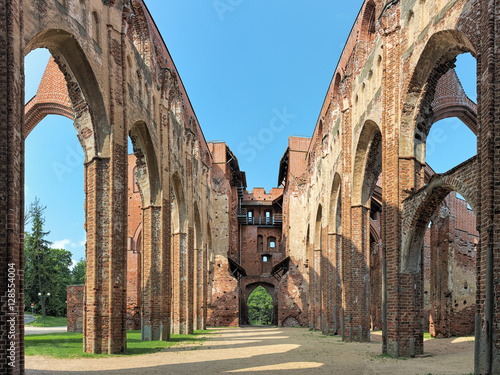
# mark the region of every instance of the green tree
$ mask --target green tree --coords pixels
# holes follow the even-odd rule
[[[71,252],[61,249],[50,249],[51,244],[46,238],[49,232],[44,231],[45,218],[43,214],[46,207],[41,205],[39,200],[35,198],[29,209],[30,220],[32,224],[31,233],[25,233],[25,308],[29,310],[31,302],[35,304],[35,310],[40,311],[44,314],[56,316],[64,316],[66,312],[66,287],[71,281],[71,272],[69,268],[71,264]]]
[[[249,315],[250,324],[261,325],[267,325],[272,324],[273,306],[273,301],[271,295],[262,286],[258,286],[251,294],[248,299],[247,303]]]
[[[71,272],[70,267],[72,264],[72,256],[71,252],[64,249],[50,249],[49,252],[50,259],[49,264],[52,271],[52,282],[50,286],[51,292],[50,290],[51,296],[46,299],[46,307],[48,315],[57,316],[66,316],[66,302],[67,294],[66,287],[71,284]]]
[[[35,201],[31,205],[27,215],[32,225],[31,233],[25,233],[25,304],[28,308],[32,302],[34,303],[38,312],[41,307],[41,300],[39,293],[43,295],[50,292],[46,290],[47,283],[50,283],[49,255],[51,243],[44,238],[50,233],[45,232],[43,228],[45,221],[43,214],[46,207],[41,205],[39,199],[35,197]]]
[[[71,284],[76,285],[78,285],[85,284],[86,268],[86,260],[82,258],[81,258],[74,267],[72,271],[72,279]]]

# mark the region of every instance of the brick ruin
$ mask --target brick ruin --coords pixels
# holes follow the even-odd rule
[[[500,128],[500,39],[499,26],[500,0],[365,1],[352,29],[335,71],[311,138],[292,137],[280,162],[278,188],[266,193],[262,189],[246,190],[246,177],[226,143],[207,143],[174,63],[143,1],[0,0],[0,83],[0,285],[2,292],[0,347],[0,368],[7,374],[24,374],[24,347],[22,318],[23,306],[24,139],[47,113],[71,117],[84,152],[87,276],[82,299],[69,300],[74,312],[82,300],[83,347],[86,352],[123,352],[126,347],[126,328],[141,328],[143,340],[168,340],[171,333],[188,333],[208,325],[227,326],[247,323],[246,301],[251,290],[262,284],[275,299],[274,323],[285,326],[305,326],[341,336],[346,341],[369,341],[371,328],[382,329],[382,352],[396,356],[411,356],[424,353],[423,332],[428,328],[434,336],[475,333],[475,373],[487,374],[500,373],[500,228],[496,224],[500,207],[499,170]],[[433,174],[425,160],[426,140],[433,123],[447,117],[459,117],[477,137],[477,155],[443,174]],[[45,73],[51,77],[24,107],[24,55],[39,47],[47,48],[53,57]],[[466,96],[453,69],[457,55],[469,52],[477,59],[477,105]],[[127,155],[127,138],[133,142],[134,157]],[[9,284],[15,286],[15,299],[8,296]]]

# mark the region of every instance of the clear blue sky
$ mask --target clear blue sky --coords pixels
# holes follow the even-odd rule
[[[289,135],[311,136],[333,73],[362,1],[358,0],[341,4],[326,0],[311,2],[293,0],[253,1],[146,0],[149,9],[170,51],[189,96],[207,140],[225,140],[238,158],[241,169],[247,172],[248,186],[270,189],[276,185],[280,159],[286,148]],[[85,232],[84,228],[83,155],[71,121],[57,116],[49,116],[35,129],[26,141],[26,201],[31,202],[37,195],[46,207],[46,228],[51,231],[49,238],[57,246],[72,251],[74,260],[84,257]],[[459,120],[436,123],[430,134],[438,145],[429,157],[428,162],[438,171],[444,171],[475,154],[475,139],[463,125],[455,125]],[[34,51],[26,59],[26,100],[34,95],[48,58],[47,52]],[[463,59],[464,88],[474,87],[474,81],[467,80],[475,66],[471,59]],[[271,123],[276,116],[279,120],[273,130]],[[435,129],[442,129],[444,135],[439,132],[434,136]],[[440,161],[448,161],[449,167]]]

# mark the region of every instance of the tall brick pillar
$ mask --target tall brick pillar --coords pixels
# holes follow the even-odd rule
[[[321,276],[322,254],[322,249],[315,249],[313,253],[313,282],[312,280],[313,288],[313,308],[314,312],[313,325],[313,329],[320,330],[322,329],[321,310]]]
[[[186,261],[187,265],[187,290],[186,297],[187,319],[187,334],[192,334],[193,332],[195,311],[194,297],[195,291],[194,292],[195,262],[194,235],[194,232],[192,227],[188,227],[188,247],[186,255],[187,257]]]
[[[477,257],[478,277],[477,290],[478,310],[476,318],[476,353],[475,372],[483,374],[495,374],[500,373],[500,225],[500,173],[500,110],[500,0],[481,0],[481,16],[479,29],[481,33],[480,47],[477,56],[478,67],[477,71],[478,83],[478,141],[479,189],[478,230],[480,234]]]
[[[369,241],[369,208],[362,206],[353,206],[351,212],[351,235],[352,241],[349,254],[348,274],[351,280],[351,285],[349,290],[350,298],[350,303],[346,305],[345,316],[346,314],[346,334],[349,341],[369,341],[370,335],[370,299],[369,256],[370,252]]]
[[[452,306],[452,290],[448,288],[449,270],[450,248],[450,219],[448,215],[447,217],[439,217],[431,224],[430,263],[431,270],[430,275],[430,300],[431,306],[429,320],[429,332],[434,337],[449,337],[451,334],[451,328],[448,320],[448,316]]]
[[[188,267],[187,260],[188,242],[186,233],[176,233],[172,235],[172,300],[172,318],[171,329],[173,334],[185,334],[188,332],[187,301],[188,288],[187,271]]]
[[[165,309],[165,298],[169,298],[168,292],[169,278],[169,268],[165,269],[166,263],[168,263],[169,241],[162,241],[163,237],[162,224],[162,207],[157,207],[151,206],[143,210],[143,266],[142,315],[141,322],[142,340],[149,341],[163,340],[164,341],[168,340],[170,336],[170,318],[168,309]]]
[[[316,281],[315,258],[315,253],[313,249],[314,247],[309,238],[309,236],[306,240],[306,249],[308,256],[308,264],[309,270],[308,274],[309,292],[309,307],[308,311],[309,315],[309,329],[315,329],[317,324],[316,319],[316,313],[315,292]]]
[[[203,255],[203,245],[201,245],[201,248],[197,248],[194,250],[195,258],[195,274],[194,279],[195,283],[194,304],[195,311],[194,326],[194,330],[202,329],[203,321],[203,283],[203,271],[202,267]]]
[[[23,313],[24,309],[23,290],[23,274],[24,264],[23,255],[24,211],[24,140],[22,132],[24,105],[24,83],[23,66],[24,56],[21,44],[22,36],[21,6],[19,0],[9,1],[0,0],[0,52],[0,111],[0,274],[0,299],[1,303],[0,316],[0,372],[4,374],[24,374],[24,330]]]
[[[113,353],[125,351],[126,345],[126,248],[124,243],[125,235],[120,229],[124,226],[115,226],[117,218],[114,208],[113,202],[118,194],[113,192],[112,173],[112,164],[109,158],[95,158],[85,165],[86,221],[87,240],[86,247],[87,268],[85,292],[84,339],[84,350],[93,353]],[[122,236],[124,241],[119,241]],[[121,217],[127,216],[122,213]]]
[[[325,334],[336,334],[336,327],[337,325],[335,313],[335,307],[338,302],[336,296],[337,284],[336,253],[336,234],[329,233],[327,237],[327,256],[325,261],[326,265],[325,270],[326,275],[325,282],[324,303],[326,308],[325,315],[326,322],[325,327]]]
[[[340,239],[342,252],[340,254],[342,267],[341,268],[341,277],[343,285],[341,299],[342,305],[340,328],[343,340],[349,340],[349,316],[347,310],[351,303],[351,296],[352,285],[350,271],[350,249],[352,248],[351,235],[351,203],[352,183],[346,178],[342,179],[341,196],[341,219],[342,235]],[[352,172],[352,165],[350,161],[352,156],[352,144],[351,107],[344,107],[342,110],[342,120],[341,127],[343,131],[342,141],[343,163],[342,169],[344,176],[349,176]],[[345,97],[343,103],[347,102],[347,97],[350,97],[350,92],[342,93]],[[347,81],[346,87],[349,86]]]
[[[320,315],[321,329],[324,334],[328,334],[330,330],[328,317],[329,305],[328,295],[329,291],[328,276],[329,276],[328,271],[329,266],[328,253],[328,242],[327,227],[321,228],[322,232],[321,238],[322,244],[322,249],[326,249],[321,253],[320,264],[320,307],[321,311]]]
[[[328,249],[329,247],[328,260],[329,271],[327,299],[328,297],[328,312],[329,334],[337,334],[340,332],[341,328],[340,322],[342,321],[342,300],[341,277],[341,258],[340,258],[342,242],[342,236],[335,233],[328,234]]]
[[[401,273],[401,204],[411,190],[420,186],[418,180],[422,167],[413,154],[414,150],[400,150],[400,135],[401,116],[399,83],[401,70],[401,52],[407,46],[401,46],[400,41],[405,39],[399,23],[401,18],[399,3],[386,10],[380,19],[383,27],[384,46],[383,59],[383,80],[382,84],[385,89],[384,96],[382,127],[382,144],[385,151],[382,155],[383,174],[382,193],[383,201],[382,214],[382,239],[384,246],[382,250],[382,309],[383,331],[383,352],[396,356],[405,356],[423,353],[423,326],[422,322],[423,300],[423,279],[422,264],[416,271]],[[410,137],[414,136],[413,131],[404,129],[403,133]],[[414,123],[406,125],[411,127]]]
[[[208,246],[205,242],[203,250],[202,267],[202,302],[201,300],[202,311],[201,315],[202,319],[200,329],[206,329],[207,325],[208,311],[208,294],[209,290],[208,285],[209,281],[208,277]]]

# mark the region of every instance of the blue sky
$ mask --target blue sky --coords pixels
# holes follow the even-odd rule
[[[311,136],[335,68],[362,1],[358,0],[345,3],[324,0],[312,2],[293,0],[230,0],[200,1],[146,0],[147,5],[167,45],[182,79],[207,140],[225,140],[238,158],[240,168],[247,172],[248,186],[270,189],[276,185],[280,158],[284,152],[290,135]],[[73,252],[73,259],[84,257],[85,230],[84,224],[83,157],[71,120],[56,116],[49,116],[35,128],[26,141],[26,202],[31,202],[36,195],[46,207],[46,228],[51,231],[49,238],[56,247],[63,247]],[[439,147],[435,147],[427,162],[437,171],[442,172],[475,154],[475,138],[458,120],[447,120],[436,124],[429,135]],[[35,93],[48,58],[47,51],[36,50],[26,58],[26,99],[31,98]],[[459,61],[458,73],[469,96],[475,90],[473,76],[474,62],[472,58],[464,58]],[[273,131],[272,123],[275,117],[278,122]]]

